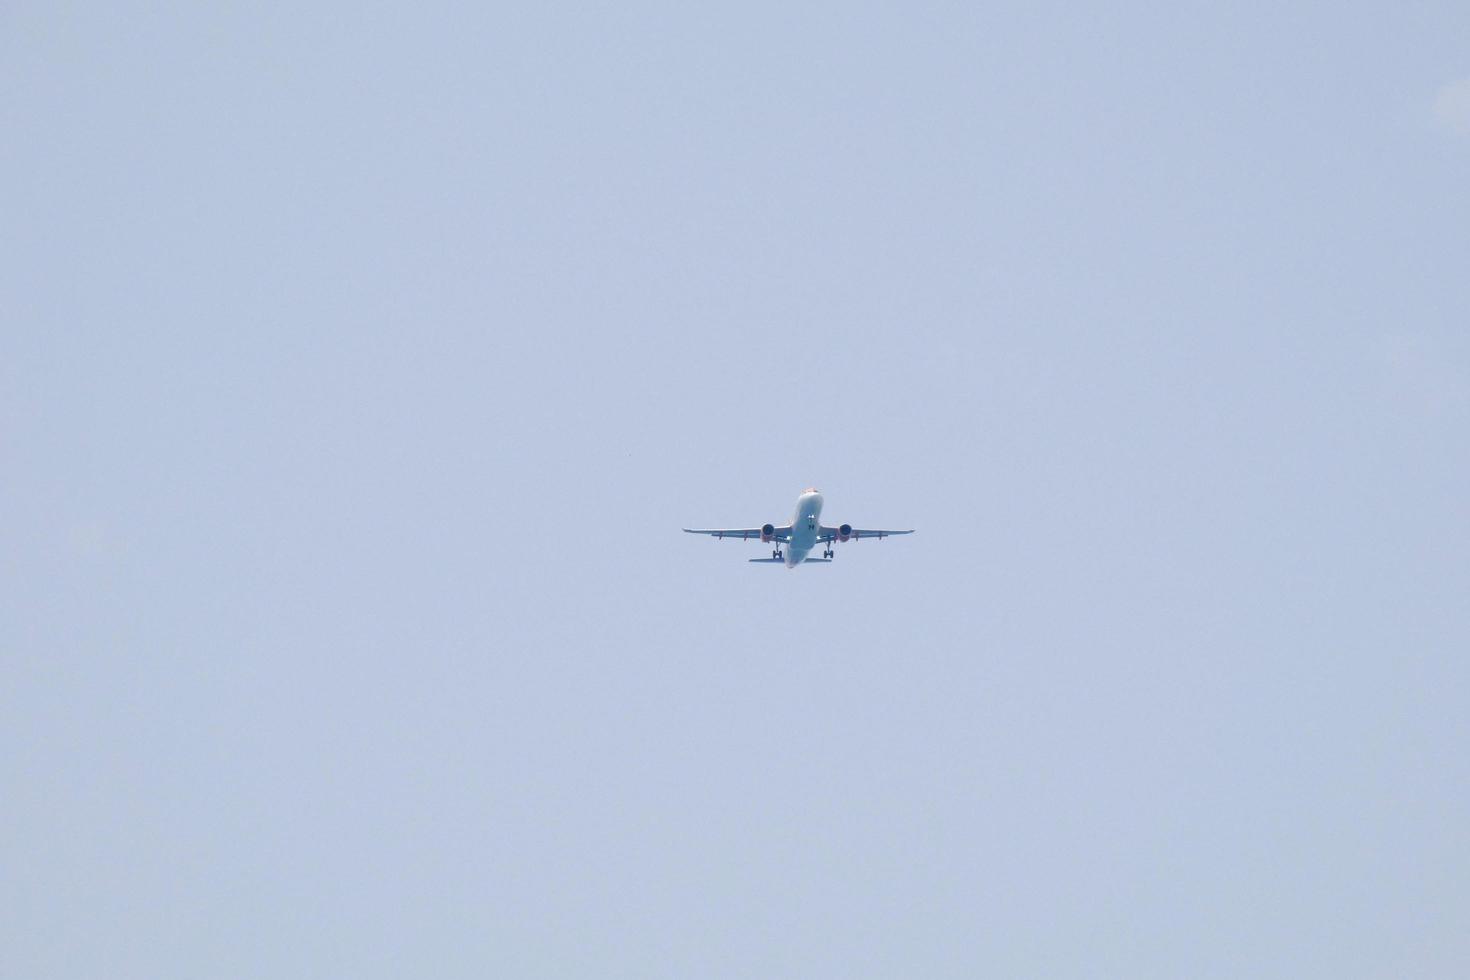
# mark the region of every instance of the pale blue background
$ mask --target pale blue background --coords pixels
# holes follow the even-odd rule
[[[0,976],[9,977],[1462,977],[1470,975],[1470,117],[1470,3],[1416,4],[621,5],[6,5],[0,24]],[[781,522],[806,484],[825,490],[829,521],[920,528],[914,537],[845,547],[833,565],[793,571],[745,564],[761,547],[686,537],[679,526]]]

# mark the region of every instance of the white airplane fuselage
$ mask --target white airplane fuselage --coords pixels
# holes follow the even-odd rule
[[[792,522],[790,537],[784,550],[784,563],[786,567],[791,568],[804,561],[816,545],[821,526],[820,516],[824,501],[821,494],[813,489],[800,494]]]
[[[750,562],[772,565],[783,564],[789,569],[806,562],[828,563],[834,559],[836,543],[912,534],[914,529],[887,529],[855,527],[846,523],[833,527],[823,527],[821,521],[824,499],[819,489],[808,487],[799,496],[790,524],[779,527],[770,522],[754,528],[749,525],[732,528],[682,528],[685,533],[708,536],[717,539],[729,538],[744,541],[759,539],[762,543],[774,546],[770,557],[750,558]],[[824,549],[820,558],[807,557],[820,544]]]

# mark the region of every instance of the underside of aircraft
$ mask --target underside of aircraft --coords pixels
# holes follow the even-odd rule
[[[830,562],[835,555],[835,544],[872,538],[880,539],[893,535],[912,534],[914,529],[898,530],[856,528],[846,523],[834,527],[820,524],[820,515],[825,500],[817,489],[809,488],[800,495],[792,522],[786,525],[765,524],[759,527],[711,529],[682,529],[687,533],[702,534],[720,538],[757,539],[764,543],[776,545],[770,558],[748,559],[753,563],[783,564],[789,568],[798,564]],[[821,557],[807,557],[819,542],[824,546]]]

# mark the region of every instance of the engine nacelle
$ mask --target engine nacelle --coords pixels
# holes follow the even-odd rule
[[[762,526],[761,531],[761,541],[767,543],[774,541],[775,530],[774,525],[767,523]]]
[[[838,540],[844,542],[848,541],[850,539],[853,530],[850,524],[843,523],[838,529]]]

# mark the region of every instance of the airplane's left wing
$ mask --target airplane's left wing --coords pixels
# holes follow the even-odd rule
[[[846,533],[847,540],[855,540],[876,538],[880,539],[888,536],[909,534],[914,533],[914,529],[900,530],[859,529],[845,526],[840,527],[829,527],[824,525],[820,529],[817,541],[824,542],[838,541],[843,539],[843,531],[846,527]]]
[[[744,540],[760,540],[763,528],[728,529],[682,529],[687,533],[701,534],[713,536],[717,538],[734,538]],[[790,536],[790,526],[773,527],[772,539],[779,541],[788,541]]]

